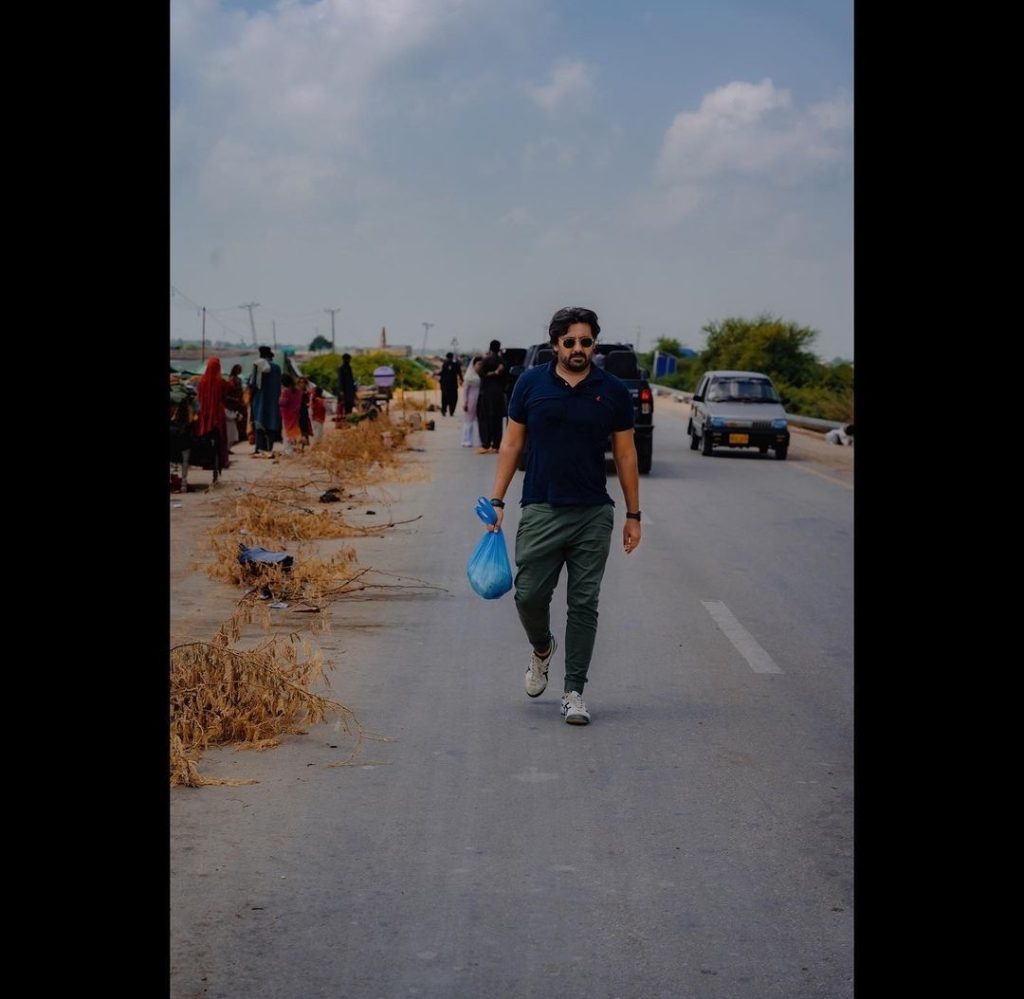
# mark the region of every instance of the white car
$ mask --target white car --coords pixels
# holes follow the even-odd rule
[[[787,456],[790,437],[786,415],[777,392],[768,376],[760,372],[722,370],[704,372],[691,401],[691,416],[688,428],[691,450],[700,449],[704,456],[712,455],[714,447],[757,448],[763,455],[771,448],[776,459],[784,460]]]

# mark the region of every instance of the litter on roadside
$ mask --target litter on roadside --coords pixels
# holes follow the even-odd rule
[[[243,544],[239,544],[238,562],[242,564],[262,564],[279,565],[284,569],[290,569],[294,562],[294,557],[286,552],[273,552],[261,547],[248,547]]]

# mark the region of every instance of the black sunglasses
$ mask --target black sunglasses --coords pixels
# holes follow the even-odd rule
[[[560,342],[562,347],[566,349],[572,349],[576,346],[577,338],[573,337],[565,337]],[[595,338],[585,336],[578,338],[579,345],[584,348],[590,348],[595,344]]]

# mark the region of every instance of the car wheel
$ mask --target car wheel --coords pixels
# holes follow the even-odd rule
[[[708,429],[704,427],[704,432],[701,437],[701,452],[703,456],[711,456],[713,448],[711,436]]]
[[[777,460],[785,460],[788,453],[788,445],[784,445],[780,446],[776,446],[774,450],[774,455]]]
[[[694,432],[692,422],[687,429],[690,436],[690,450],[697,450],[699,446],[699,439]]]

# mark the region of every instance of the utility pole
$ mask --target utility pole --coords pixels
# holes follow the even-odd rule
[[[421,352],[421,356],[425,356],[428,332],[430,328],[437,324],[430,322],[422,322],[424,329],[424,335],[423,346]]]
[[[205,331],[206,309],[204,305],[202,308],[202,330],[201,353],[201,360],[205,360]]]
[[[326,308],[323,310],[331,315],[331,338],[332,352],[335,352],[335,322],[334,315],[341,309],[337,308]]]
[[[277,346],[276,335],[276,321],[272,320],[272,329],[273,345],[276,351]]]
[[[239,308],[248,310],[249,314],[254,349],[258,346],[252,310],[260,304],[253,302],[251,303],[239,305]]]

